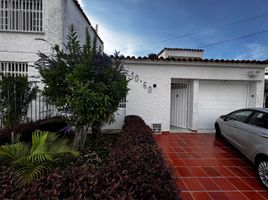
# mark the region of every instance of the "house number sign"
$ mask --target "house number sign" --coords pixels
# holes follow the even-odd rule
[[[152,92],[152,87],[150,85],[148,88],[148,93],[151,94]]]
[[[148,93],[151,94],[152,93],[153,87],[152,86],[148,86],[147,82],[142,80],[143,79],[140,79],[139,75],[136,74],[135,76],[134,72],[131,72],[131,80],[133,80],[134,78],[135,82],[139,83],[137,82],[143,83],[143,87],[146,91],[147,88]],[[157,84],[153,84],[155,85]],[[153,86],[155,87],[157,86]]]
[[[139,80],[139,76],[137,74],[135,77],[135,81],[138,82]]]

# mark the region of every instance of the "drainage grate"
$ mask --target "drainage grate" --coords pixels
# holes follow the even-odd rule
[[[153,132],[156,133],[160,133],[161,131],[161,125],[159,122],[158,124],[154,124],[152,125],[153,127]]]

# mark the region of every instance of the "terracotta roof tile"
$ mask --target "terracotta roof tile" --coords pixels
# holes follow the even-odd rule
[[[268,65],[268,61],[250,60],[234,60],[216,59],[211,59],[193,58],[167,58],[159,57],[161,58],[156,57],[152,58],[146,57],[137,57],[137,58],[133,56],[132,57],[128,56],[126,57],[121,57],[122,60],[126,60],[145,61],[158,61],[177,62],[193,62],[212,63],[228,63],[247,64],[257,64]],[[114,58],[113,56],[110,57]]]

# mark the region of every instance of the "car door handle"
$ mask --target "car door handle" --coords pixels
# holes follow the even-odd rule
[[[259,135],[259,136],[264,138],[268,138],[268,135],[262,134]]]

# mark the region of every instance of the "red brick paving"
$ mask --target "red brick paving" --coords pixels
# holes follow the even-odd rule
[[[192,134],[188,133],[184,134],[171,134],[157,135],[155,136],[156,140],[164,152],[167,159],[173,168],[176,178],[177,185],[181,192],[181,198],[184,200],[263,200],[268,199],[268,192],[260,183],[257,179],[255,170],[253,165],[239,152],[225,141],[220,139],[215,139],[214,134]]]

